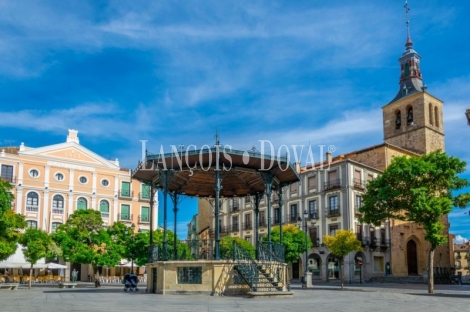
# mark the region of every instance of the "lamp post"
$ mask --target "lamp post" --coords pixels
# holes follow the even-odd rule
[[[466,108],[466,112],[467,122],[470,127],[470,108],[468,108],[467,110]]]
[[[133,222],[131,226],[130,227],[131,231],[130,233],[127,227],[126,227],[125,231],[125,235],[131,235],[132,241],[130,256],[131,256],[131,274],[133,274],[133,267],[134,261],[133,263],[134,258],[134,254],[133,250],[134,246],[134,235],[135,225]]]
[[[308,229],[309,213],[305,209],[303,213],[303,217],[302,219],[299,215],[298,220],[298,226],[305,232],[305,259],[304,264],[305,262],[304,269],[304,283],[303,287],[307,288],[311,288],[312,286],[311,281],[311,272],[308,272]],[[314,225],[316,221],[314,213],[310,219],[311,226],[312,225]]]

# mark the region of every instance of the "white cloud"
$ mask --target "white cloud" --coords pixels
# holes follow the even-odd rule
[[[461,244],[465,243],[469,241],[469,239],[465,238],[464,237],[460,235],[456,235],[454,239],[454,244]]]

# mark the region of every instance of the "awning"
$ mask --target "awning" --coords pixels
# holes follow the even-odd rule
[[[33,267],[35,269],[65,269],[68,267],[65,265],[63,265],[55,263],[50,263],[42,264],[44,263],[34,264]],[[28,263],[21,266],[24,269],[29,269],[31,268],[31,264]]]

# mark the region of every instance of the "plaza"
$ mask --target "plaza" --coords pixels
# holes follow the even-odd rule
[[[300,284],[293,284],[291,289],[295,294],[290,298],[270,298],[216,297],[204,295],[165,295],[167,296],[146,294],[143,288],[138,292],[123,292],[122,287],[105,286],[99,289],[93,288],[91,284],[81,283],[77,289],[61,289],[51,286],[35,286],[30,292],[25,288],[20,288],[16,291],[0,291],[1,312],[18,311],[158,311],[208,311],[212,312],[221,311],[284,311],[314,310],[321,311],[366,311],[370,310],[379,311],[462,311],[470,294],[470,285],[436,285],[436,292],[433,296],[426,294],[426,284],[366,284],[349,286],[343,291],[338,290],[337,284],[331,283],[316,284],[313,289],[302,289]]]

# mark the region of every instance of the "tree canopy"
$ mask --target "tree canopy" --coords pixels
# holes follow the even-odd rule
[[[382,221],[388,218],[416,222],[425,229],[425,239],[432,245],[429,254],[429,292],[433,293],[433,254],[436,247],[447,242],[447,238],[443,231],[445,226],[442,222],[442,217],[446,215],[451,211],[453,206],[463,208],[470,204],[470,194],[464,192],[456,195],[456,192],[470,185],[466,179],[458,176],[465,171],[466,163],[455,157],[449,156],[441,151],[436,151],[431,153],[417,157],[402,156],[393,158],[391,163],[381,176],[374,180],[369,181],[366,192],[363,196],[363,205],[360,211],[363,215],[361,220],[366,223],[378,225]]]
[[[17,248],[17,244],[21,234],[20,230],[25,228],[27,224],[23,215],[14,212],[11,205],[14,199],[14,197],[11,191],[12,187],[7,181],[0,180],[0,261],[7,259],[10,256],[14,254]]]
[[[306,241],[307,239],[308,249],[310,249],[313,245],[310,238],[306,233],[302,231],[296,226],[292,224],[287,225],[283,225],[283,243],[285,251],[285,262],[290,264],[298,260],[301,254],[307,251],[306,248]],[[273,243],[280,244],[280,227],[278,226],[272,228],[271,235],[271,239]],[[267,236],[263,236],[263,242],[267,242]]]
[[[325,245],[332,254],[339,258],[341,282],[341,289],[343,289],[343,275],[342,268],[345,256],[354,251],[362,251],[361,243],[356,237],[356,235],[349,230],[338,230],[335,236],[326,235],[322,238]]]
[[[224,236],[220,241],[220,255],[221,259],[233,259],[233,242],[237,243],[238,246],[244,250],[250,255],[252,259],[255,259],[255,247],[249,242],[239,237]]]

